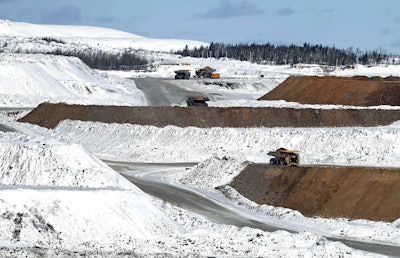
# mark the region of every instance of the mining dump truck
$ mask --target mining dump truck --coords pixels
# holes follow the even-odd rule
[[[201,68],[196,70],[196,77],[199,78],[214,78],[212,79],[220,78],[220,74],[218,73],[214,73],[216,70],[208,66],[207,66],[203,68]]]
[[[299,166],[300,160],[299,151],[297,150],[289,150],[284,148],[280,148],[275,151],[269,152],[267,154],[274,157],[270,159],[270,165],[279,166]]]
[[[209,105],[205,102],[210,100],[209,98],[201,96],[192,96],[187,98],[187,106],[202,106],[206,107]]]
[[[175,74],[175,79],[190,79],[190,71],[188,70],[178,70],[174,71],[176,75]]]

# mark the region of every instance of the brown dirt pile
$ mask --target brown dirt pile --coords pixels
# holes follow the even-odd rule
[[[306,216],[317,216],[338,218],[363,219],[378,221],[394,221],[400,217],[400,169],[361,167],[305,166],[295,167],[274,167],[267,165],[251,164],[233,180],[230,185],[243,195],[259,204],[266,204],[294,209],[299,211]]]
[[[282,100],[307,104],[333,104],[357,106],[372,106],[385,105],[400,106],[400,78],[396,77],[389,77],[385,78],[377,77],[371,78],[360,76],[350,78],[338,77],[297,76],[290,77],[258,100]]]
[[[242,107],[223,108],[211,107],[138,107],[104,106],[91,106],[43,103],[18,121],[37,124],[43,127],[54,128],[60,121],[68,119],[72,120],[91,121],[95,121],[109,123],[127,123],[143,125],[154,125],[160,127],[170,125],[175,125],[181,127],[195,126],[204,128],[211,127],[330,127],[341,126],[345,127],[356,126],[370,126],[387,125],[396,121],[400,120],[400,110],[386,110],[334,109],[330,110],[324,109],[303,109],[281,108],[264,108]]]

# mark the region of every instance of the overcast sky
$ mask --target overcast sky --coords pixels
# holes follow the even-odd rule
[[[400,0],[337,0],[333,1],[317,0],[112,0],[0,0],[0,19],[25,22],[46,24],[81,25],[92,25],[117,29],[147,37],[160,38],[174,38],[198,40],[208,42],[243,43],[262,43],[269,42],[277,44],[302,44],[306,42],[346,48],[351,47],[367,50],[383,49],[390,53],[400,54]]]

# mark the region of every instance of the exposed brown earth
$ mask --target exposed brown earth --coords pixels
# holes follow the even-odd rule
[[[372,106],[385,105],[400,106],[400,77],[386,77],[388,78],[375,77],[371,78],[360,76],[350,78],[338,77],[299,76],[289,77],[289,78],[258,100],[283,100],[291,102],[296,102],[306,104],[333,104],[357,106]]]
[[[400,110],[353,109],[303,109],[281,108],[263,108],[241,107],[224,108],[212,107],[145,107],[91,106],[43,103],[18,121],[37,124],[43,127],[54,128],[61,121],[66,119],[88,121],[96,121],[108,123],[127,123],[143,125],[154,125],[160,127],[170,125],[175,125],[181,127],[193,126],[205,128],[210,127],[338,127],[387,125],[395,121],[400,120]]]
[[[379,221],[394,221],[400,217],[400,169],[361,167],[305,166],[295,167],[274,167],[269,165],[251,164],[229,184],[245,197],[261,204],[266,204],[298,210],[305,216],[319,216],[333,218],[365,219]]]

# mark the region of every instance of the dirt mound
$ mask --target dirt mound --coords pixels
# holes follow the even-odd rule
[[[400,217],[400,169],[360,167],[332,167],[328,166],[274,167],[267,165],[251,164],[232,181],[230,185],[243,195],[257,203],[290,208],[300,211],[304,216],[317,216],[338,218],[343,217],[351,219],[365,219],[379,221],[394,221]]]
[[[358,76],[350,78],[338,77],[297,76],[290,77],[258,100],[283,100],[291,102],[296,102],[306,104],[333,104],[357,106],[372,106],[385,105],[400,106],[400,79],[397,77],[389,77],[385,78],[377,77],[370,78],[362,76]]]
[[[127,123],[143,125],[151,125],[160,126],[175,125],[181,127],[193,126],[206,128],[209,127],[330,127],[341,126],[345,127],[354,126],[370,126],[387,125],[400,120],[400,110],[336,109],[329,110],[325,109],[308,109],[274,108],[236,107],[229,108],[207,107],[131,107],[109,106],[91,106],[43,103],[18,121],[37,124],[43,127],[54,128],[60,121],[68,119],[72,120],[91,121],[96,121],[108,123]]]

